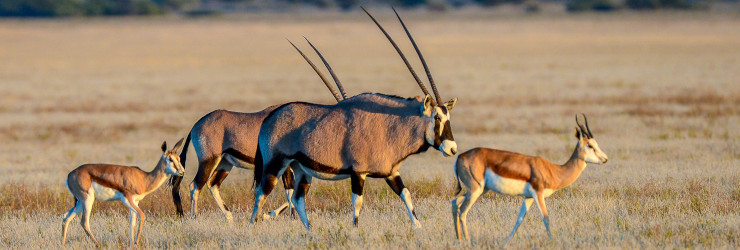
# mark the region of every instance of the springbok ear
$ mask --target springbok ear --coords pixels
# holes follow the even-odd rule
[[[454,98],[450,100],[444,104],[447,108],[449,110],[451,110],[455,105],[457,101],[457,98]]]
[[[432,98],[430,95],[426,95],[424,98],[423,105],[421,108],[421,112],[426,116],[432,115],[431,114],[433,108],[432,105]]]
[[[167,146],[166,145],[166,141],[164,141],[161,147],[162,151],[165,152],[166,152]]]
[[[183,142],[185,138],[181,138],[175,145],[172,150],[172,151],[176,153],[182,145]]]

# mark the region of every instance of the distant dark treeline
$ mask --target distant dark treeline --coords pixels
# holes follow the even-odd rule
[[[177,13],[187,15],[207,15],[220,13],[271,10],[284,10],[289,8],[307,6],[318,8],[349,10],[355,9],[361,4],[369,4],[368,0],[0,0],[0,17],[59,17],[84,16],[158,15],[166,13]],[[568,11],[610,11],[620,9],[648,10],[653,9],[706,9],[709,0],[567,0],[559,1],[554,2],[564,4]],[[446,10],[466,6],[475,5],[483,7],[490,7],[502,4],[521,4],[526,11],[533,12],[539,11],[540,0],[373,0],[370,4],[385,4],[403,7],[426,7],[433,10]]]

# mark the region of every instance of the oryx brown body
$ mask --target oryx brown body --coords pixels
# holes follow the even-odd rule
[[[363,202],[362,196],[365,178],[383,178],[405,204],[414,227],[420,227],[409,193],[405,187],[398,171],[402,161],[411,155],[425,151],[430,147],[437,149],[447,156],[454,155],[457,149],[452,133],[449,112],[456,103],[456,98],[442,104],[441,98],[435,90],[436,101],[426,94],[424,98],[404,98],[381,94],[363,94],[352,97],[334,105],[325,105],[297,102],[285,104],[273,111],[264,121],[259,133],[259,143],[255,163],[255,201],[251,222],[255,222],[266,197],[277,183],[277,177],[289,168],[294,170],[296,182],[292,200],[305,227],[310,231],[310,226],[305,209],[305,197],[313,177],[328,180],[351,179],[354,214],[352,223],[357,227],[359,212]],[[365,11],[385,35],[402,58],[424,93],[429,93],[413,70],[400,49],[375,19]],[[429,70],[409,32],[403,24],[406,32],[420,56],[432,86],[436,89]]]
[[[264,202],[263,196],[269,195],[277,181],[276,177],[289,167],[294,170],[296,181],[293,202],[305,226],[310,229],[305,212],[304,197],[313,177],[327,180],[352,179],[353,201],[362,200],[362,190],[365,178],[385,178],[390,187],[399,195],[404,203],[414,226],[420,226],[408,193],[400,177],[399,170],[402,161],[411,155],[426,151],[431,146],[439,149],[448,155],[454,154],[456,149],[449,122],[435,123],[433,118],[442,113],[431,109],[442,110],[443,108],[431,106],[431,97],[427,96],[424,103],[418,98],[403,98],[380,94],[365,93],[347,99],[335,105],[322,105],[306,103],[288,103],[275,110],[264,122],[260,131],[255,173],[256,189],[256,197],[253,218],[260,213],[259,208]],[[355,213],[354,222],[356,226],[360,205],[355,203]],[[445,110],[452,107],[450,103],[445,103]],[[432,138],[428,137],[429,130],[433,130]],[[448,138],[440,139],[443,134],[449,134]]]

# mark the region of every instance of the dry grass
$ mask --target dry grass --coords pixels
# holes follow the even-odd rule
[[[590,166],[575,184],[554,194],[547,202],[552,218],[553,240],[548,241],[536,211],[528,216],[510,246],[518,248],[582,248],[605,247],[636,248],[740,248],[740,129],[739,44],[738,17],[698,14],[539,16],[492,16],[485,12],[444,14],[410,13],[407,21],[426,55],[444,98],[458,97],[460,101],[453,112],[453,125],[461,151],[480,146],[512,150],[563,162],[573,148],[573,114],[586,112],[597,140],[611,158],[606,166]],[[153,168],[162,140],[174,141],[185,135],[194,121],[215,108],[250,111],[293,100],[332,103],[330,94],[284,39],[306,35],[322,50],[351,94],[370,91],[412,96],[420,93],[397,56],[374,26],[359,13],[298,16],[270,15],[197,20],[161,19],[104,19],[49,21],[0,21],[0,142],[0,220],[0,248],[57,248],[60,237],[60,214],[72,206],[72,198],[63,186],[67,172],[85,162],[111,162]],[[166,187],[152,194],[140,204],[149,215],[143,245],[147,248],[175,247],[270,248],[468,248],[455,243],[449,212],[454,179],[451,169],[454,159],[431,152],[408,158],[401,170],[414,198],[424,229],[412,230],[401,202],[381,180],[369,180],[359,229],[351,228],[350,182],[315,181],[306,203],[315,230],[308,234],[296,220],[285,217],[252,226],[246,221],[252,207],[251,171],[236,169],[226,181],[222,194],[235,213],[235,224],[228,227],[206,191],[201,196],[201,215],[193,219],[177,219]],[[488,194],[475,205],[469,217],[473,247],[500,247],[514,222],[520,199]],[[99,240],[110,248],[126,247],[127,214],[122,205],[98,203],[91,223]],[[411,55],[413,51],[388,13],[380,13],[381,20]],[[92,247],[79,226],[72,225],[68,244],[75,248]],[[285,200],[278,190],[267,200],[270,208]],[[194,177],[195,167],[192,150],[186,178]]]

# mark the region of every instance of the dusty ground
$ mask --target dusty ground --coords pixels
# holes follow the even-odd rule
[[[511,150],[565,162],[575,143],[573,114],[587,113],[595,137],[610,159],[609,164],[589,166],[576,183],[547,199],[554,237],[550,242],[535,210],[528,216],[510,246],[519,248],[626,247],[683,247],[740,248],[740,70],[740,18],[690,13],[646,15],[621,14],[602,16],[491,16],[484,13],[432,14],[407,14],[407,21],[430,64],[444,98],[460,98],[453,112],[453,127],[460,151],[480,146]],[[279,15],[193,20],[168,19],[105,19],[50,21],[0,21],[0,170],[1,247],[54,248],[60,243],[60,214],[73,204],[63,183],[68,171],[85,162],[109,162],[154,168],[162,139],[172,143],[184,136],[198,118],[216,108],[250,111],[293,100],[327,103],[334,101],[321,82],[284,39],[289,38],[307,50],[301,36],[307,35],[324,53],[351,94],[372,91],[412,97],[420,93],[399,58],[370,21],[358,12],[347,14],[322,14],[294,17]],[[225,183],[224,198],[235,210],[236,224],[228,227],[206,191],[201,197],[202,215],[194,219],[178,220],[164,187],[141,203],[150,216],[144,230],[143,247],[285,247],[456,248],[449,208],[453,184],[452,159],[433,151],[409,158],[402,169],[414,198],[424,229],[412,230],[401,201],[379,180],[370,180],[358,230],[351,227],[349,183],[316,181],[306,201],[315,231],[307,233],[297,221],[285,217],[251,226],[246,218],[251,209],[250,170],[236,170]],[[469,218],[474,247],[500,247],[513,226],[520,199],[487,194],[474,207]],[[121,204],[98,204],[91,225],[99,240],[108,248],[127,245],[127,214]],[[378,16],[422,71],[398,24],[385,12]],[[71,225],[68,246],[79,248],[93,246],[77,223]],[[190,159],[186,181],[193,179],[196,163]],[[277,192],[270,197],[270,207],[284,200]]]

